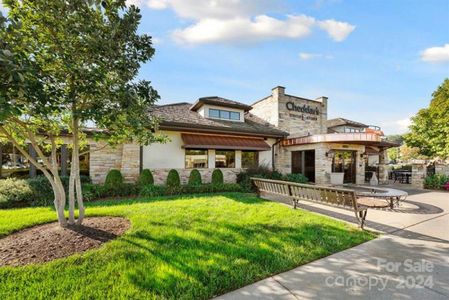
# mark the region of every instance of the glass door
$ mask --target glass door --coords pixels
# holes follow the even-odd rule
[[[340,172],[344,173],[344,183],[356,183],[356,151],[335,150],[335,155],[333,159],[332,168],[332,172]]]

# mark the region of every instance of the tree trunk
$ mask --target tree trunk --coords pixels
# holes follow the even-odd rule
[[[79,213],[78,219],[76,223],[81,226],[84,218],[84,210],[85,212],[83,201],[82,189],[80,176],[79,147],[79,119],[75,118],[73,119],[72,132],[73,136],[72,141],[72,161],[71,168],[69,192],[70,192],[69,199],[69,204],[74,206],[75,196],[77,202]]]

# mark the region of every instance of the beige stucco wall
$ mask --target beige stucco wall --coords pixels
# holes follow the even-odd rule
[[[180,168],[184,168],[185,162],[185,153],[182,147],[183,143],[181,136],[181,132],[167,131],[162,131],[161,133],[166,135],[170,141],[164,144],[152,144],[148,146],[143,146],[143,168],[152,169],[163,168],[161,169],[170,168],[174,168],[175,169]]]

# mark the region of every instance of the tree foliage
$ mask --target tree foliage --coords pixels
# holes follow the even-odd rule
[[[90,132],[95,139],[104,139],[107,144],[116,144],[131,141],[142,144],[163,141],[164,137],[153,134],[157,129],[158,120],[150,115],[150,108],[159,97],[148,81],[136,79],[141,64],[149,61],[154,54],[150,36],[136,33],[142,16],[136,6],[126,7],[124,0],[4,0],[4,4],[9,8],[8,18],[0,17],[0,137],[14,143],[19,149],[31,142],[43,164],[29,158],[44,174],[51,183],[55,191],[55,204],[61,224],[64,224],[65,193],[61,187],[57,164],[56,151],[64,141],[72,148],[72,158],[69,189],[69,224],[74,222],[75,196],[80,210],[79,224],[84,212],[79,170],[79,160],[80,150],[88,141],[82,125],[93,121],[101,131]],[[67,138],[63,141],[60,137],[62,132]],[[46,157],[46,152],[51,152],[51,158]]]
[[[432,95],[432,99],[428,108],[421,109],[412,119],[412,123],[410,127],[410,132],[404,136],[406,144],[411,147],[414,147],[419,149],[420,154],[430,157],[436,157],[445,158],[449,157],[449,79],[445,79],[445,80]]]

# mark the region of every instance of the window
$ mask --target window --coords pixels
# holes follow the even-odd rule
[[[216,151],[215,162],[215,167],[218,168],[235,168],[235,151],[233,150],[218,150]]]
[[[236,112],[224,110],[214,109],[209,109],[209,117],[211,118],[215,118],[229,120],[240,120],[240,112]]]
[[[251,167],[258,166],[258,154],[260,154],[256,151],[242,151],[242,168],[249,168]]]
[[[200,150],[186,149],[185,152],[185,166],[187,169],[198,168],[207,168],[208,166],[208,151],[206,150]]]

